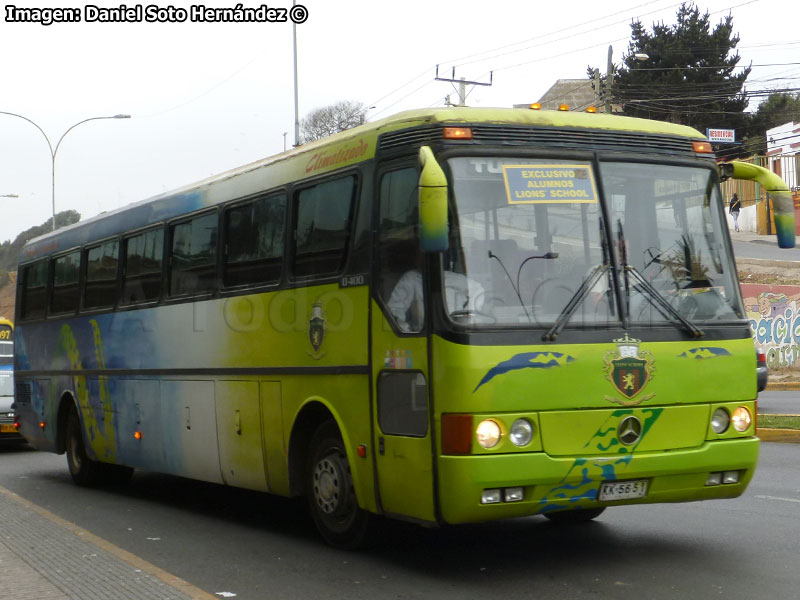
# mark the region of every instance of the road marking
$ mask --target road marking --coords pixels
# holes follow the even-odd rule
[[[766,495],[756,495],[755,498],[760,499],[780,501],[785,502],[796,503],[800,503],[800,499],[788,498],[778,497]]]

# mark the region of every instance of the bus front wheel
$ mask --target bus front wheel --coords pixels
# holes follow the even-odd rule
[[[90,459],[87,455],[83,439],[80,421],[77,410],[74,406],[69,409],[66,424],[66,454],[69,471],[74,482],[82,486],[91,486],[97,484],[101,477],[101,463]]]
[[[591,521],[597,517],[605,511],[605,507],[598,507],[600,508],[556,511],[549,513],[545,513],[545,516],[552,521],[558,523],[579,523]]]
[[[333,421],[321,424],[312,437],[307,466],[307,486],[306,491],[310,512],[318,531],[326,542],[333,546],[345,549],[353,549],[363,545],[367,540],[371,527],[372,515],[361,509],[358,505],[346,452],[338,428]]]

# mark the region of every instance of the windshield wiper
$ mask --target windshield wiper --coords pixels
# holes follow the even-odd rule
[[[605,239],[603,220],[599,220],[600,239],[603,253],[603,263],[595,266],[583,281],[581,285],[557,317],[553,325],[543,336],[543,341],[554,341],[581,303],[605,273],[609,272],[612,268],[609,254]],[[613,302],[609,296],[609,308],[612,315],[614,313],[613,306]]]
[[[698,327],[688,320],[655,288],[646,279],[636,268],[627,263],[627,252],[621,220],[618,220],[618,238],[625,288],[625,308],[626,314],[630,314],[630,275],[638,282],[637,289],[646,292],[649,301],[653,302],[676,320],[694,337],[701,337],[705,334]]]
[[[555,341],[558,335],[574,313],[582,301],[610,267],[606,264],[597,264],[583,281],[581,285],[558,316],[552,327],[544,334],[542,339],[545,341]]]

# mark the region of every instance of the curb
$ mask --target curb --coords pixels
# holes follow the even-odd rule
[[[735,262],[737,266],[742,265],[747,265],[766,266],[788,268],[790,269],[795,268],[800,268],[800,261],[777,260],[750,258],[735,258]]]
[[[796,443],[800,443],[800,430],[780,429],[758,428],[755,434],[764,442]]]
[[[800,382],[792,381],[787,382],[768,382],[767,385],[766,390],[771,391],[795,391],[800,390]]]

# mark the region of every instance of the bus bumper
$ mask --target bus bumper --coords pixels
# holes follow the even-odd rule
[[[552,457],[543,452],[519,454],[455,456],[440,456],[438,477],[440,512],[443,521],[452,524],[484,521],[541,514],[553,511],[642,503],[679,502],[737,497],[743,493],[752,478],[758,457],[759,440],[755,437],[732,440],[710,441],[698,448],[668,452],[644,453],[621,456]],[[647,481],[647,492],[643,497],[601,502],[597,499],[601,484],[610,481]],[[715,483],[711,474],[734,474],[738,479],[736,483]],[[486,491],[500,491],[492,495],[500,500],[489,504],[482,502]],[[506,501],[506,490],[513,492],[507,495],[513,500]]]

